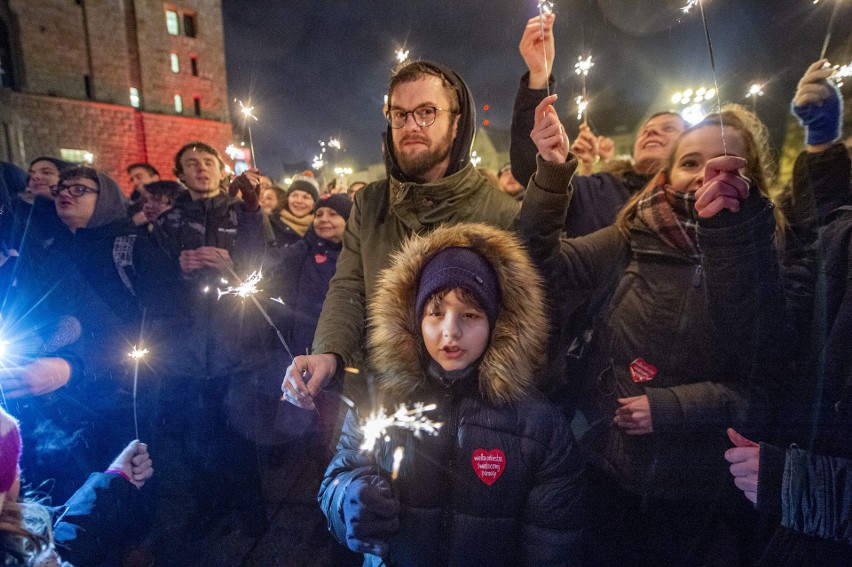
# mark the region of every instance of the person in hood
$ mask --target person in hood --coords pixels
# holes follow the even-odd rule
[[[378,394],[374,404],[365,400],[348,412],[335,457],[327,470],[318,499],[337,541],[365,555],[364,565],[453,565],[474,563],[485,565],[581,565],[582,510],[584,493],[581,459],[566,418],[535,389],[544,357],[547,329],[544,294],[537,272],[517,239],[509,233],[482,224],[462,224],[437,230],[424,237],[413,236],[393,257],[391,266],[382,272],[372,303],[368,336],[370,372]],[[378,407],[391,408],[421,403],[437,406],[424,416],[442,424],[434,436],[393,428],[369,450],[364,450],[363,419]],[[401,462],[393,465],[398,448],[405,450]]]
[[[476,125],[475,108],[470,92],[458,73],[442,65],[422,60],[402,65],[390,79],[385,117],[388,121],[386,155],[389,174],[386,179],[369,184],[355,194],[354,206],[343,237],[343,247],[315,335],[312,356],[297,356],[288,369],[282,387],[288,400],[307,409],[314,408],[313,399],[333,376],[341,376],[344,365],[360,365],[368,301],[372,298],[378,273],[389,264],[390,256],[404,240],[414,234],[424,234],[440,226],[468,222],[479,222],[506,229],[511,228],[519,206],[513,199],[488,183],[470,163],[470,150]],[[307,384],[301,371],[307,371]]]

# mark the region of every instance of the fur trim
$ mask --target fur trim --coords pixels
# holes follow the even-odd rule
[[[401,401],[425,379],[423,364],[425,354],[420,331],[420,321],[416,321],[415,306],[419,275],[423,266],[435,253],[450,246],[469,247],[487,259],[496,271],[502,294],[502,304],[489,344],[481,362],[479,376],[479,389],[484,398],[496,406],[517,401],[529,394],[534,387],[535,376],[544,362],[548,331],[543,289],[539,275],[518,239],[510,233],[485,224],[459,224],[451,226],[443,226],[424,236],[413,235],[392,257],[391,266],[381,272],[369,309],[368,340],[370,367],[376,374],[381,389]]]

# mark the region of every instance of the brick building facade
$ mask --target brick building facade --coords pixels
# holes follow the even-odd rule
[[[129,192],[125,166],[136,161],[150,161],[166,178],[171,176],[174,152],[183,144],[196,138],[213,144],[222,154],[233,138],[227,94],[221,2],[217,0],[180,0],[165,3],[157,0],[0,0],[0,158],[25,168],[32,159],[44,154],[78,161],[91,156],[94,166],[112,175]]]

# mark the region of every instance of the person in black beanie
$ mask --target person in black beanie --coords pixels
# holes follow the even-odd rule
[[[388,123],[385,143],[388,177],[368,185],[356,193],[353,210],[343,237],[343,246],[336,275],[331,283],[314,339],[312,356],[298,356],[288,369],[282,388],[287,400],[306,409],[314,408],[314,398],[334,376],[341,380],[344,366],[360,366],[367,313],[366,305],[374,294],[377,274],[389,264],[390,255],[411,235],[427,233],[442,225],[477,222],[505,229],[511,229],[518,209],[518,203],[492,185],[470,164],[470,150],[476,125],[475,106],[470,91],[460,76],[447,66],[425,61],[414,61],[399,67],[390,80],[385,116]],[[356,381],[352,386],[364,385]]]
[[[286,192],[286,197],[282,207],[277,212],[273,212],[270,218],[276,242],[279,247],[291,245],[307,234],[313,220],[313,210],[320,197],[316,188],[311,182],[303,180],[294,180]]]

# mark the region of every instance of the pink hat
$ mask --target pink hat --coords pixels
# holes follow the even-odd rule
[[[6,494],[12,486],[18,475],[18,464],[21,452],[22,444],[17,420],[0,407],[0,512],[2,509]]]

